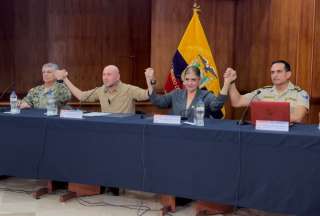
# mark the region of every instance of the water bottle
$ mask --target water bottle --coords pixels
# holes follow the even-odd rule
[[[197,103],[196,105],[195,112],[195,125],[198,126],[204,126],[204,118],[205,110],[205,106],[204,102],[200,99]]]
[[[59,114],[58,113],[56,102],[53,92],[50,90],[49,92],[48,90],[47,97],[47,116],[51,116]]]
[[[18,99],[16,94],[15,91],[12,91],[11,95],[10,93],[10,109],[11,107],[10,111],[12,114],[16,114],[19,113],[18,103]]]

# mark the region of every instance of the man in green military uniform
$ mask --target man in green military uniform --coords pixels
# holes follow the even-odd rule
[[[43,85],[40,85],[30,89],[26,97],[21,101],[20,106],[21,109],[28,108],[46,108],[47,104],[47,94],[51,91],[53,94],[55,98],[58,107],[61,107],[66,104],[67,101],[71,99],[71,93],[67,87],[62,83],[57,83],[55,77],[54,72],[59,69],[58,65],[51,63],[47,63],[43,65],[42,70]]]
[[[273,85],[264,87],[253,91],[241,96],[234,83],[230,87],[229,92],[231,103],[233,107],[243,107],[248,106],[251,100],[273,101],[286,102],[290,102],[290,122],[302,122],[309,109],[309,96],[307,92],[303,90],[299,87],[292,84],[289,80],[292,74],[290,64],[284,60],[273,61],[271,67],[271,78]],[[236,76],[236,72],[232,69],[228,67],[226,74],[232,76]],[[258,90],[261,93],[257,94]]]

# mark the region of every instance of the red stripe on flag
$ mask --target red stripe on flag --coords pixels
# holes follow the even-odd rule
[[[168,76],[165,84],[164,89],[166,93],[171,91],[175,89],[181,89],[183,86],[180,80],[176,79],[176,78],[174,74],[172,67],[170,71],[168,74]]]

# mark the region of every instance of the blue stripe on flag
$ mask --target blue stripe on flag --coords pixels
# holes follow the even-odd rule
[[[173,58],[173,66],[174,72],[176,79],[182,80],[181,79],[181,74],[183,71],[188,65],[181,54],[179,53],[181,52],[177,51],[176,52]]]

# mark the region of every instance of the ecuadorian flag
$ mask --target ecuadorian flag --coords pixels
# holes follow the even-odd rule
[[[181,74],[188,65],[193,65],[198,66],[201,72],[201,84],[200,88],[205,87],[207,90],[212,92],[216,95],[218,95],[220,91],[220,87],[218,74],[216,65],[207,39],[204,30],[200,21],[198,12],[200,7],[194,6],[193,15],[189,23],[176,52],[173,58],[172,62],[172,66],[168,75],[166,83],[164,88],[166,92],[170,92],[171,90],[176,89],[182,88]]]

